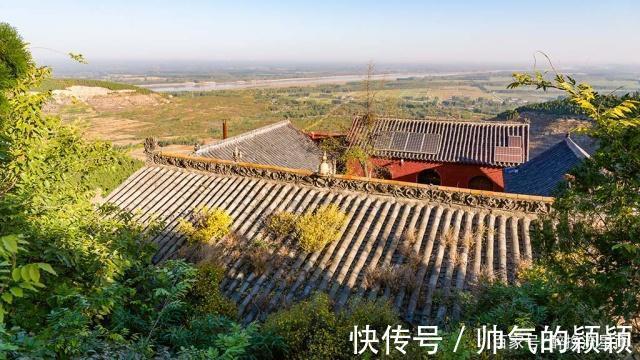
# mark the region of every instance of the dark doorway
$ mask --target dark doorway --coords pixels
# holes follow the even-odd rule
[[[469,182],[469,188],[472,189],[481,190],[492,191],[493,189],[493,183],[490,179],[485,176],[479,175],[481,176],[476,176],[472,178]]]
[[[417,178],[417,182],[421,184],[441,185],[441,180],[439,174],[434,170],[428,169],[430,170],[425,170],[419,173]]]

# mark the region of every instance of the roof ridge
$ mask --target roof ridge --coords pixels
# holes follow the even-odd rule
[[[564,140],[564,141],[573,153],[578,157],[582,159],[586,158],[590,158],[590,155],[576,143],[570,138],[569,134],[567,134],[567,135]]]
[[[223,140],[216,143],[211,144],[201,147],[195,154],[200,154],[205,151],[222,147],[236,143],[240,141],[248,139],[265,133],[284,126],[292,124],[289,120],[283,120],[278,122],[261,127]]]
[[[434,119],[419,119],[405,118],[383,117],[379,117],[375,120],[386,120],[408,122],[412,122],[416,121],[423,122],[446,123],[451,123],[474,124],[504,126],[524,125],[528,126],[530,124],[528,122],[518,121],[502,121],[480,120],[471,120],[449,119],[442,118]]]
[[[346,175],[335,175],[328,177],[322,177],[309,170],[292,169],[283,167],[208,158],[160,151],[150,154],[151,164],[166,165],[196,171],[202,171],[227,175],[233,175],[262,178],[287,183],[287,182],[323,188],[333,188],[370,194],[387,195],[408,199],[434,201],[454,205],[461,205],[494,210],[518,211],[532,213],[547,212],[549,204],[554,201],[552,197],[535,196],[458,188],[442,186],[418,184],[389,180],[368,178]]]

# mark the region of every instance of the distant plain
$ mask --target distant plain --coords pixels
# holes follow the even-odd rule
[[[154,92],[139,85],[188,83],[193,84],[210,81],[212,77],[176,75],[117,75],[101,76],[102,81],[74,78],[54,79],[43,85],[42,89],[56,90],[55,99],[48,108],[49,113],[59,114],[65,121],[77,124],[88,137],[110,141],[119,146],[138,148],[146,136],[155,136],[165,145],[178,145],[190,147],[197,143],[211,142],[221,138],[221,120],[229,120],[230,135],[235,135],[277,121],[288,119],[301,129],[307,131],[346,131],[354,114],[361,110],[364,97],[362,75],[346,76],[321,73],[319,77],[335,77],[335,83],[301,80],[294,86],[288,86],[296,81],[287,73],[280,76],[258,76],[259,80],[253,81],[247,76],[217,76],[217,84],[246,84],[240,89],[207,91],[203,90]],[[460,74],[440,74],[429,76],[408,75],[404,76],[378,74],[372,82],[378,112],[382,115],[409,118],[422,118],[491,119],[501,112],[523,105],[557,98],[561,94],[530,89],[507,90],[507,86],[511,80],[510,72],[504,71],[476,72]],[[620,94],[640,90],[640,82],[636,75],[603,73],[586,74],[577,73],[576,80],[590,82],[602,93],[616,92]],[[92,96],[73,96],[74,92],[83,93],[83,87],[99,87],[110,89],[109,93]],[[271,86],[269,80],[287,78],[286,86]]]

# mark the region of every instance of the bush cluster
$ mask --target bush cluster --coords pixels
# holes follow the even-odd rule
[[[311,252],[319,251],[328,244],[338,239],[340,235],[340,231],[346,219],[346,214],[339,209],[336,205],[329,205],[320,207],[314,211],[303,214],[296,223],[296,227],[299,245],[304,251]]]
[[[335,312],[330,298],[326,294],[320,293],[307,300],[299,303],[286,310],[282,310],[269,316],[264,324],[264,330],[276,334],[284,339],[289,349],[293,359],[351,359],[352,345],[349,341],[349,332],[353,330],[354,325],[364,326],[368,324],[382,334],[386,330],[387,325],[402,324],[396,313],[392,309],[389,304],[379,301],[378,302],[362,301],[352,303],[348,309],[342,312]]]
[[[270,216],[267,225],[267,227],[271,234],[276,238],[284,238],[291,235],[295,233],[296,228],[296,224],[298,217],[294,214],[290,212],[283,211],[274,214]]]
[[[334,311],[331,299],[325,293],[318,293],[310,298],[269,316],[263,326],[263,331],[279,336],[287,345],[290,359],[353,359],[353,344],[349,339],[355,325],[361,330],[367,325],[377,333],[379,340],[390,325],[393,329],[400,324],[404,329],[413,329],[410,325],[403,322],[393,308],[391,304],[382,300],[373,301],[356,298],[352,300],[347,308],[341,311]],[[457,339],[455,331],[439,333],[443,338],[440,348],[435,356],[427,354],[427,348],[419,346],[417,342],[412,341],[404,348],[406,355],[391,347],[389,355],[385,355],[384,340],[377,344],[378,353],[374,354],[368,350],[359,356],[365,359],[372,358],[403,359],[426,359],[430,358],[447,359],[469,359],[476,355],[473,336],[468,334],[463,340],[462,346],[453,354],[453,348]]]
[[[202,206],[195,209],[191,220],[180,218],[178,227],[179,231],[186,236],[190,244],[209,244],[214,243],[228,234],[230,230],[232,222],[231,216],[225,211],[218,208],[211,208],[207,206]]]
[[[190,295],[190,301],[194,303],[194,307],[199,313],[208,314],[212,313],[221,315],[233,319],[237,317],[237,310],[235,304],[224,296],[220,289],[220,284],[224,276],[224,269],[218,266],[210,264],[200,264],[197,268],[197,272],[193,286]]]
[[[338,239],[340,235],[340,231],[346,218],[346,214],[339,209],[336,205],[332,204],[326,206],[322,206],[312,211],[299,215],[289,212],[280,212],[272,215],[269,219],[267,226],[268,230],[275,238],[279,239],[291,236],[296,239],[300,248],[307,252],[313,252],[321,250],[328,244]]]

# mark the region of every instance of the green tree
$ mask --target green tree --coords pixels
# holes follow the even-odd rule
[[[572,172],[564,188],[555,201],[552,214],[546,219],[547,225],[537,237],[545,261],[569,284],[572,295],[591,303],[592,307],[600,309],[615,321],[622,320],[635,326],[636,331],[640,330],[640,220],[640,114],[638,101],[628,97],[605,101],[589,84],[579,84],[571,77],[558,74],[551,80],[543,74],[538,72],[534,74],[514,74],[514,82],[508,87],[532,86],[544,90],[552,88],[564,91],[572,103],[576,105],[592,120],[590,125],[580,130],[598,141],[599,147],[595,154]]]
[[[25,75],[29,69],[31,58],[30,54],[26,48],[26,44],[18,34],[16,30],[6,23],[0,23],[0,91],[14,87],[19,78]]]
[[[3,105],[0,120],[0,295],[0,316],[6,312],[4,324],[0,323],[0,358],[86,358],[175,358],[282,358],[285,347],[280,338],[261,331],[257,326],[243,327],[220,314],[223,299],[205,297],[207,283],[218,287],[216,279],[206,279],[208,274],[183,261],[170,261],[157,266],[150,262],[155,249],[148,241],[158,228],[156,221],[139,223],[135,215],[108,205],[94,204],[95,187],[112,187],[112,178],[121,178],[123,174],[112,170],[115,164],[124,164],[127,171],[132,172],[135,168],[129,159],[106,143],[83,140],[75,129],[62,123],[58,117],[45,115],[41,109],[51,95],[49,91],[34,93],[30,91],[50,76],[50,69],[36,66],[28,55],[24,71],[9,72],[11,84],[1,92]],[[15,30],[3,28],[2,34],[17,37]],[[83,58],[73,53],[76,60]]]
[[[34,291],[45,286],[40,280],[41,276],[40,270],[44,270],[55,276],[55,272],[49,264],[42,262],[30,262],[22,256],[29,244],[22,234],[2,232],[0,231],[0,324],[4,323],[4,318],[7,311],[11,310],[14,300],[24,297],[26,291]],[[14,29],[5,23],[0,23],[0,128],[6,128],[8,124],[7,120],[11,113],[12,98],[7,99],[7,91],[17,86],[29,71],[32,58],[26,49],[26,45]],[[5,169],[12,159],[10,137],[1,132],[0,137],[0,170],[0,202],[16,182],[15,175]],[[6,214],[0,213],[0,218],[5,219]]]

